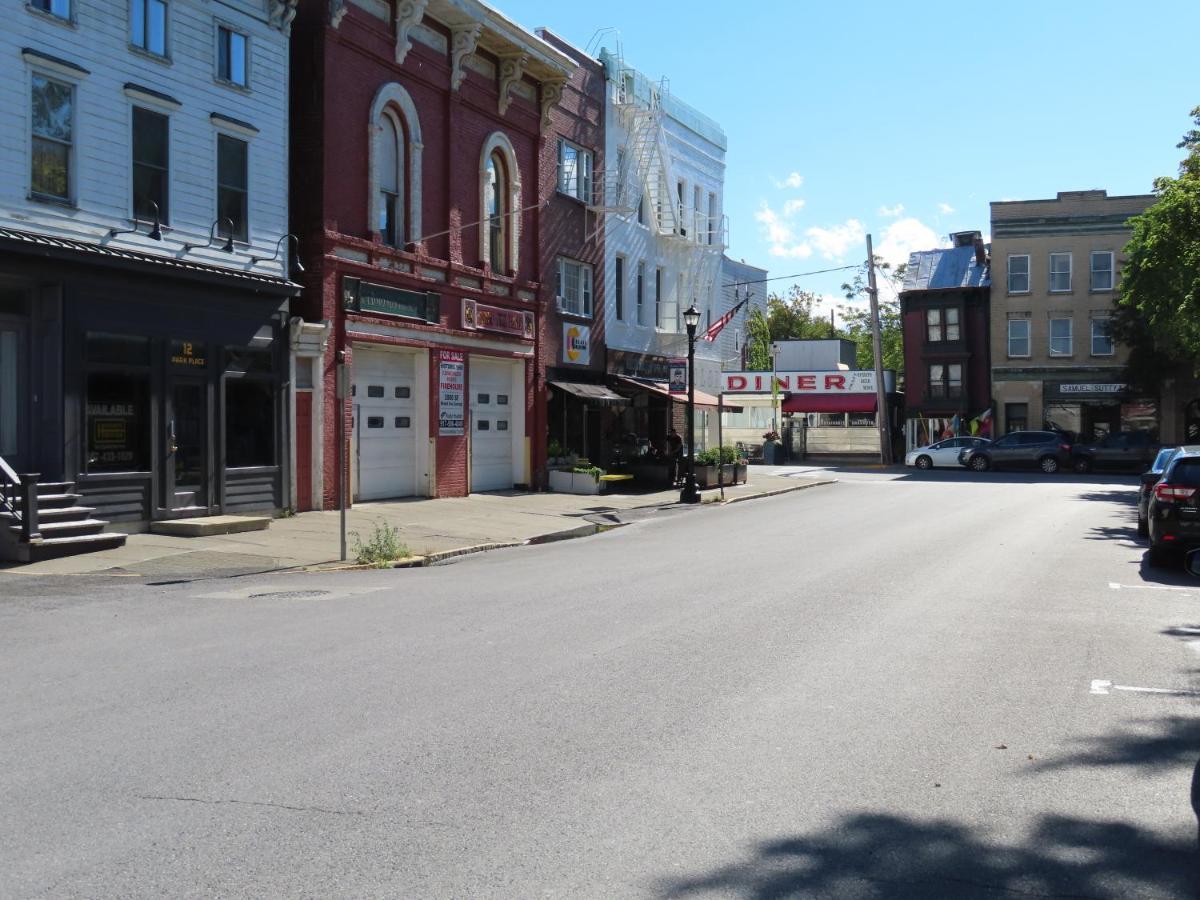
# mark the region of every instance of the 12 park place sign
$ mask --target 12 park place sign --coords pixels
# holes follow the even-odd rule
[[[875,372],[869,370],[863,371],[849,371],[781,372],[776,373],[751,371],[722,373],[722,393],[770,393],[772,389],[772,377],[777,378],[780,392],[824,394],[872,394],[876,392]]]

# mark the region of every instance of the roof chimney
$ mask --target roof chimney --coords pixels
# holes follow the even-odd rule
[[[976,264],[981,267],[987,265],[987,258],[986,247],[981,235],[976,232],[974,240],[974,247]]]
[[[967,231],[951,233],[950,238],[952,242],[952,246],[956,248],[969,247],[973,246],[975,240],[981,237],[981,231],[973,230],[975,231]]]

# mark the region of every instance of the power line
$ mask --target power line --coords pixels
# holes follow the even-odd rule
[[[860,264],[818,270],[790,275],[779,276],[753,281],[740,281],[728,283],[722,286],[725,287],[734,286],[734,287],[765,283],[780,280],[793,279],[834,272],[850,270],[860,268],[861,264]]]

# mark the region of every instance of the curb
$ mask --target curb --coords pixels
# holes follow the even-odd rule
[[[730,498],[724,501],[720,505],[727,505],[781,495],[803,490],[837,483],[837,479],[826,479],[824,480],[816,480],[767,491]]]

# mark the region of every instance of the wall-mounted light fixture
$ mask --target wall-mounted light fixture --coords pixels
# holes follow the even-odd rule
[[[150,239],[158,241],[162,240],[159,205],[153,201],[148,201],[153,209],[153,221],[151,231],[146,234]],[[139,233],[138,226],[143,223],[134,215],[134,227],[130,229],[110,229],[107,236],[110,238],[125,234]]]
[[[305,270],[299,258],[299,238],[294,234],[289,233],[284,235],[277,241],[274,254],[270,257],[252,257],[250,261],[253,265],[265,261],[272,261],[278,259],[285,241],[290,242],[289,246],[294,246],[294,251],[288,254],[288,267],[289,275],[293,272],[304,274]]]
[[[234,248],[234,222],[230,217],[216,219],[210,228],[210,235],[207,244],[194,244],[188,243],[183,246],[184,252],[188,252],[193,249],[211,247],[217,239],[217,229],[221,223],[226,222],[229,224],[228,236],[220,249],[227,253],[232,253]]]

